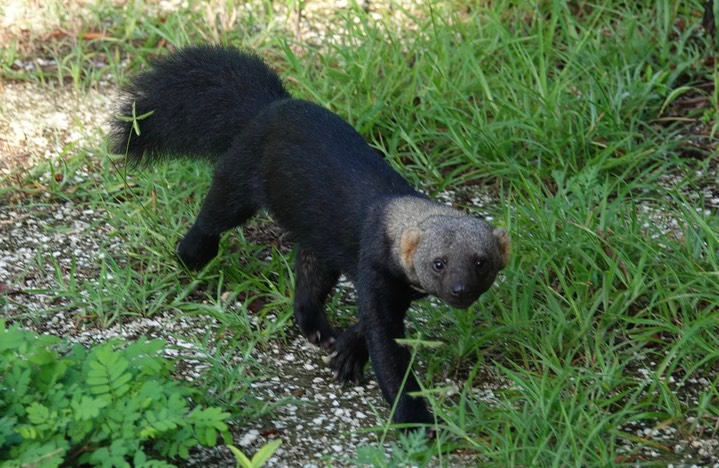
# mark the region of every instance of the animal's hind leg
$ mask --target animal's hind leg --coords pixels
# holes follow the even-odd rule
[[[218,164],[210,190],[205,198],[200,212],[194,224],[182,240],[177,244],[176,253],[182,262],[189,268],[194,270],[202,268],[218,254],[220,235],[231,228],[241,225],[256,213],[258,209],[251,199],[252,192],[248,182],[234,176],[235,171],[224,169],[222,164]]]
[[[296,257],[296,280],[294,304],[294,313],[296,321],[302,333],[309,341],[326,349],[330,348],[338,333],[327,320],[323,310],[325,301],[338,279],[339,273],[328,268],[320,263],[312,253],[298,246]]]

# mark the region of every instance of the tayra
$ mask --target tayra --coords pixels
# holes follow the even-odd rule
[[[290,232],[297,245],[294,314],[299,328],[309,341],[334,351],[330,364],[342,381],[359,381],[369,358],[384,396],[391,403],[398,397],[394,420],[400,423],[430,423],[434,420],[423,399],[408,395],[420,388],[411,373],[403,385],[410,361],[409,351],[395,341],[404,336],[404,317],[412,301],[431,293],[458,308],[468,307],[491,286],[499,270],[506,265],[510,249],[508,233],[460,211],[438,203],[421,194],[383,160],[347,122],[325,108],[290,96],[277,75],[255,54],[224,46],[203,45],[185,48],[155,62],[151,68],[135,77],[125,90],[118,117],[113,121],[113,151],[126,154],[131,164],[151,163],[166,157],[206,158],[216,164],[212,185],[193,226],[176,247],[177,255],[188,268],[199,269],[217,255],[220,234],[245,222],[260,209],[267,209],[276,221]],[[356,284],[360,321],[340,334],[325,318],[323,304],[342,273]],[[138,133],[127,116],[140,116]]]

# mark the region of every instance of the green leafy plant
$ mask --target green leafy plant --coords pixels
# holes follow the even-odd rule
[[[242,451],[233,445],[229,445],[228,447],[236,458],[237,462],[237,467],[248,468],[258,468],[263,466],[272,456],[277,449],[281,444],[281,440],[277,439],[267,443],[260,448],[251,459],[245,455]]]
[[[216,446],[218,434],[228,438],[227,415],[218,408],[194,406],[191,401],[194,390],[173,379],[170,373],[174,363],[158,354],[166,344],[161,340],[139,340],[125,347],[112,341],[86,349],[79,344],[63,349],[57,337],[36,335],[15,325],[8,327],[0,320],[0,453],[0,459],[9,460],[2,467],[27,466],[94,465],[111,466],[173,466],[161,460],[186,459],[191,448],[197,445]]]
[[[390,455],[387,454],[384,448],[373,446],[365,446],[358,448],[356,456],[353,462],[356,466],[377,466],[394,467],[417,466],[421,467],[430,465],[432,453],[428,448],[430,444],[424,432],[420,431],[411,431],[407,433],[400,433],[398,442],[391,443],[392,450]]]

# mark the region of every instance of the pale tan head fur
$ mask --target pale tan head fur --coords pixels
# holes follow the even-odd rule
[[[498,272],[507,265],[510,253],[510,239],[506,230],[493,228],[486,222],[454,209],[429,200],[415,197],[402,197],[389,204],[386,214],[387,235],[392,239],[394,257],[403,270],[411,284],[417,288],[441,298],[450,304],[459,307],[467,307],[491,286]]]

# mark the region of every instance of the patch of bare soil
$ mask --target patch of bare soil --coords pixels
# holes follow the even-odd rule
[[[18,48],[20,53],[24,54],[34,49],[42,41],[62,32],[70,32],[66,28],[73,23],[65,22],[67,18],[81,18],[87,12],[88,2],[84,0],[51,1],[43,0],[0,0],[0,44],[7,44],[14,42]],[[77,22],[77,28],[81,24]]]
[[[0,91],[0,178],[24,172],[38,165],[41,161],[57,159],[66,154],[76,152],[75,148],[79,146],[99,146],[106,129],[103,124],[110,114],[112,101],[108,94],[114,94],[109,87],[107,92],[92,90],[81,92],[66,87],[50,88],[33,83],[21,82],[10,82],[2,85]]]

